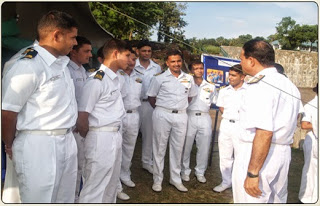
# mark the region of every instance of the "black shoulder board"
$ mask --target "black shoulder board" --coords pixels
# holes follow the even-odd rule
[[[153,75],[156,76],[157,76],[165,72],[165,70],[162,71],[156,74]]]
[[[97,71],[94,77],[94,79],[97,79],[102,80],[105,74],[104,71],[100,70],[98,71]]]
[[[94,72],[98,69],[94,68],[90,68],[85,71],[89,72]]]
[[[142,75],[144,75],[144,74],[136,69],[134,69],[136,72]]]
[[[32,48],[28,48],[21,54],[25,56],[21,57],[21,59],[27,58],[30,59],[34,58],[38,53],[37,51]]]

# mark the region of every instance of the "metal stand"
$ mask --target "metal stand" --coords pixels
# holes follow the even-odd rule
[[[214,128],[212,134],[212,140],[210,154],[208,166],[210,167],[212,163],[212,159],[214,150],[215,137],[216,133],[217,122],[219,111],[219,109],[216,109],[216,113],[215,117]]]

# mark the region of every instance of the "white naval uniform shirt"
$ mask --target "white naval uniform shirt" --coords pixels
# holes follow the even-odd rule
[[[257,128],[273,132],[272,143],[279,144],[288,145],[293,142],[293,135],[296,128],[297,119],[300,108],[300,93],[296,86],[287,78],[283,75],[278,73],[274,67],[264,69],[254,76],[257,77],[260,75],[266,75],[263,79],[256,83],[248,85],[240,110],[240,124],[245,130],[240,136],[241,141],[252,142]]]
[[[167,109],[178,110],[185,110],[188,106],[188,97],[193,97],[197,95],[197,90],[192,76],[181,71],[181,74],[176,78],[170,71],[168,68],[165,72],[153,78],[146,96],[156,97],[156,105]]]
[[[105,74],[102,80],[94,79],[95,74],[90,76],[85,83],[78,107],[78,111],[83,112],[88,112],[89,114],[88,121],[89,119],[89,127],[115,126],[119,126],[125,114],[123,103],[120,91],[120,85],[119,78],[116,73],[115,73],[104,65],[102,64],[97,72],[100,70],[104,71]]]
[[[116,74],[117,74],[118,78],[119,78],[120,86],[120,91],[122,98],[126,97],[127,93],[127,90],[125,84],[125,77],[124,79],[125,72],[121,69],[119,69]]]
[[[136,61],[135,69],[139,72],[143,74],[142,79],[142,99],[147,99],[148,97],[148,95],[146,94],[150,85],[152,79],[154,75],[161,72],[161,67],[150,59],[150,63],[146,70],[140,63],[139,58]]]
[[[2,76],[5,76],[6,72],[10,69],[17,60],[24,56],[22,53],[26,51],[25,50],[28,48],[31,48],[39,44],[39,43],[36,39],[33,44],[23,48],[13,56],[6,62],[2,71]]]
[[[134,69],[130,75],[130,76],[127,74],[126,73],[123,75],[125,79],[125,85],[127,93],[126,97],[123,98],[124,106],[126,110],[129,110],[136,109],[141,105],[141,101],[140,96],[141,98],[142,84],[142,75],[137,72]]]
[[[217,95],[216,88],[214,85],[209,83],[205,80],[204,79],[199,87],[196,83],[195,86],[197,89],[197,96],[193,98],[189,105],[187,109],[192,111],[209,112],[211,104],[215,104],[216,102]]]
[[[76,63],[71,60],[70,61],[68,64],[68,67],[70,71],[71,77],[73,80],[75,87],[75,94],[77,102],[79,102],[81,96],[82,90],[82,89],[87,78],[86,70],[85,69],[81,64],[80,68]]]
[[[34,48],[38,53],[33,59],[19,59],[6,74],[3,79],[2,90],[2,109],[19,113],[17,120],[17,130],[49,130],[70,128],[75,125],[77,117],[77,104],[75,98],[75,89],[67,65],[70,59],[66,56],[55,57],[45,49],[39,45],[35,45]]]
[[[313,132],[316,138],[318,138],[318,103],[318,95],[316,95],[313,99],[304,106],[304,114],[302,118],[302,121],[310,122],[311,123],[313,128]]]
[[[224,109],[222,116],[224,119],[233,120],[239,120],[239,113],[241,102],[247,87],[247,84],[244,82],[242,86],[236,90],[230,85],[220,90],[219,93],[216,106],[217,105],[219,107],[223,107]]]

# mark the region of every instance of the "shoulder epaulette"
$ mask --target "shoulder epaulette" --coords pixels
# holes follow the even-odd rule
[[[188,73],[189,75],[194,76],[194,74],[192,73]]]
[[[136,69],[134,69],[136,72],[142,75],[144,75],[144,74]]]
[[[120,71],[118,72],[122,75],[125,75],[125,72],[124,71]]]
[[[29,47],[31,48],[27,48],[22,54],[23,55],[25,55],[20,58],[22,59],[26,58],[30,59],[34,58],[38,53],[37,51],[32,48],[34,47]]]
[[[156,74],[153,75],[156,76],[157,76],[165,72],[165,70],[162,71]]]
[[[246,83],[249,84],[254,84],[258,82],[266,76],[264,75],[260,75],[257,77],[253,77]]]
[[[100,70],[99,71],[98,70],[94,76],[94,79],[97,79],[102,80],[105,74],[104,71]]]
[[[98,69],[96,68],[91,68],[86,70],[88,71],[86,72],[94,72]]]
[[[207,83],[214,85],[216,85],[214,83],[210,83],[208,80],[204,79]]]

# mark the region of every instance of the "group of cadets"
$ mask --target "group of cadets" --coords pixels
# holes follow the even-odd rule
[[[266,42],[255,40],[249,41],[244,45],[241,55],[241,64],[231,66],[229,73],[229,86],[220,90],[219,95],[214,85],[203,79],[204,65],[198,60],[189,65],[190,75],[182,71],[183,57],[179,50],[169,50],[165,59],[168,69],[161,70],[160,66],[151,60],[152,48],[148,41],[141,41],[134,52],[125,40],[109,39],[98,51],[98,60],[101,65],[97,71],[85,70],[83,65],[88,63],[92,55],[91,42],[84,37],[77,36],[77,24],[68,14],[52,10],[39,21],[38,30],[39,39],[29,48],[22,50],[6,63],[4,70],[3,87],[2,118],[3,138],[8,156],[8,164],[4,195],[4,201],[30,203],[115,203],[117,198],[128,201],[129,196],[123,192],[122,184],[131,187],[136,187],[131,178],[130,167],[139,131],[142,136],[142,167],[153,175],[152,190],[159,193],[162,189],[164,162],[167,147],[169,143],[170,184],[183,193],[188,191],[181,181],[190,181],[190,155],[195,140],[197,148],[195,174],[197,181],[204,183],[212,135],[212,122],[209,111],[212,104],[217,104],[222,114],[219,137],[220,168],[222,176],[222,183],[212,189],[216,192],[221,192],[232,186],[235,203],[253,202],[286,202],[287,194],[287,179],[290,160],[290,144],[300,108],[299,101],[288,94],[284,94],[263,83],[263,79],[299,98],[299,92],[291,82],[273,68],[274,60],[274,52]],[[19,191],[9,191],[11,181],[12,186],[19,183]],[[304,119],[314,124],[315,118],[310,115]],[[251,74],[248,84],[244,82],[245,74]],[[309,124],[305,128],[313,128]]]

